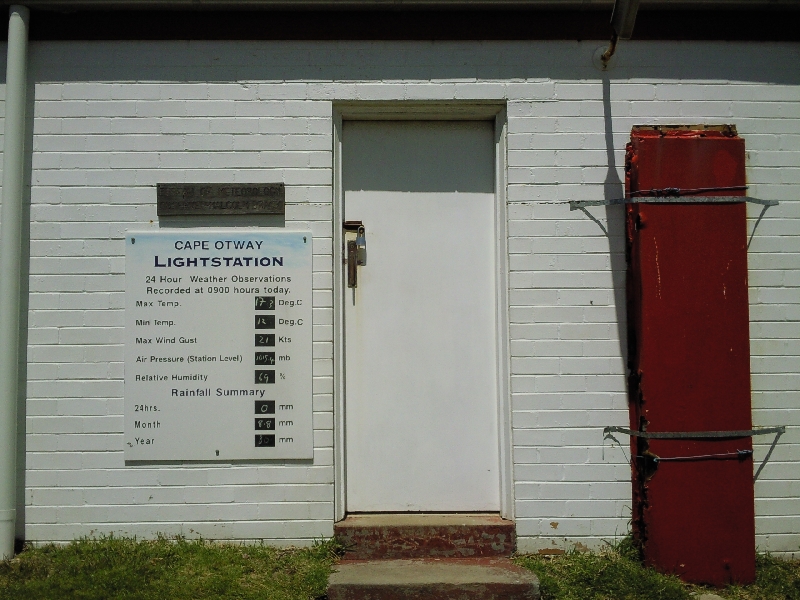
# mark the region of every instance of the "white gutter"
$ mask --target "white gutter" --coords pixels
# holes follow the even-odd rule
[[[19,347],[21,266],[23,255],[22,240],[25,192],[24,173],[25,128],[29,10],[25,6],[11,5],[9,15],[4,132],[2,204],[0,238],[0,559],[13,557],[15,537],[16,505],[16,459]]]

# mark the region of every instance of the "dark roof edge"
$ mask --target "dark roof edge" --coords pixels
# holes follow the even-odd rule
[[[560,9],[581,10],[611,10],[615,0],[26,0],[0,0],[6,6],[17,4],[41,10],[108,10],[112,9],[135,10],[256,10],[263,9],[296,10],[301,9],[346,10],[358,9],[365,10],[474,9],[533,9],[556,10]],[[799,0],[641,0],[641,9],[678,10],[782,9],[800,9]]]
[[[612,33],[609,10],[444,10],[367,11],[325,10],[185,11],[131,10],[81,11],[61,13],[33,9],[31,17],[30,38],[35,41],[93,41],[116,40],[140,41],[195,40],[387,40],[458,41],[481,40],[608,40]],[[798,11],[754,10],[644,10],[639,10],[633,40],[800,41],[800,27],[796,27]]]

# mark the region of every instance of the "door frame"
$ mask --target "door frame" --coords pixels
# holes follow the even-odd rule
[[[507,114],[505,102],[443,102],[388,101],[373,102],[335,102],[332,107],[333,133],[333,322],[334,350],[333,354],[334,502],[334,521],[341,521],[346,515],[346,468],[344,406],[345,399],[344,320],[344,272],[342,260],[343,234],[341,226],[343,219],[342,158],[342,124],[348,120],[449,120],[490,121],[494,122],[495,158],[495,217],[494,221],[496,286],[496,343],[497,371],[500,513],[503,518],[514,519],[513,459],[512,452],[512,411],[510,393],[510,363],[508,297],[507,170]]]

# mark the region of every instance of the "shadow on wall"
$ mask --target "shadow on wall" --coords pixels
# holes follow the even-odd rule
[[[625,212],[624,205],[605,205],[606,222],[605,226],[588,208],[582,207],[578,209],[588,218],[593,221],[608,239],[612,275],[614,276],[613,286],[616,320],[618,328],[618,338],[620,342],[620,354],[623,360],[623,365],[627,365],[628,350],[626,328],[627,321],[626,308],[626,290],[624,278],[627,267],[625,253]],[[614,148],[612,115],[611,108],[610,78],[608,73],[603,73],[601,78],[604,128],[604,137],[607,165],[606,176],[603,183],[605,200],[610,201],[624,196],[624,185],[618,175]]]
[[[624,205],[605,205],[607,229],[606,234],[609,239],[611,268],[614,278],[613,287],[620,352],[626,369],[628,363],[626,297],[625,275],[627,268],[625,253],[625,212]],[[607,173],[604,182],[604,200],[610,200],[624,196],[624,186],[619,177],[615,157],[610,92],[610,81],[608,73],[603,73],[602,82],[602,92],[605,142],[607,159]]]
[[[115,42],[37,42],[31,45],[31,64],[36,82],[87,82],[106,81],[157,82],[306,81],[329,82],[412,80],[419,82],[438,80],[437,87],[449,85],[446,80],[566,79],[596,81],[601,74],[592,66],[591,55],[601,41],[418,42],[296,41],[119,41]],[[725,80],[793,84],[800,83],[800,49],[793,43],[700,42],[632,41],[620,50],[613,76],[620,79],[639,78],[670,80]]]

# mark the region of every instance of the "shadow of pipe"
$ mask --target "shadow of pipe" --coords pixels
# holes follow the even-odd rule
[[[628,365],[626,292],[625,282],[627,266],[625,255],[625,212],[624,205],[605,205],[606,226],[603,230],[609,241],[610,264],[612,273],[613,291],[620,352],[624,366]],[[619,176],[616,163],[613,133],[613,125],[610,98],[610,75],[605,71],[601,77],[605,144],[606,148],[607,170],[604,182],[604,199],[608,201],[624,196],[624,185]]]

